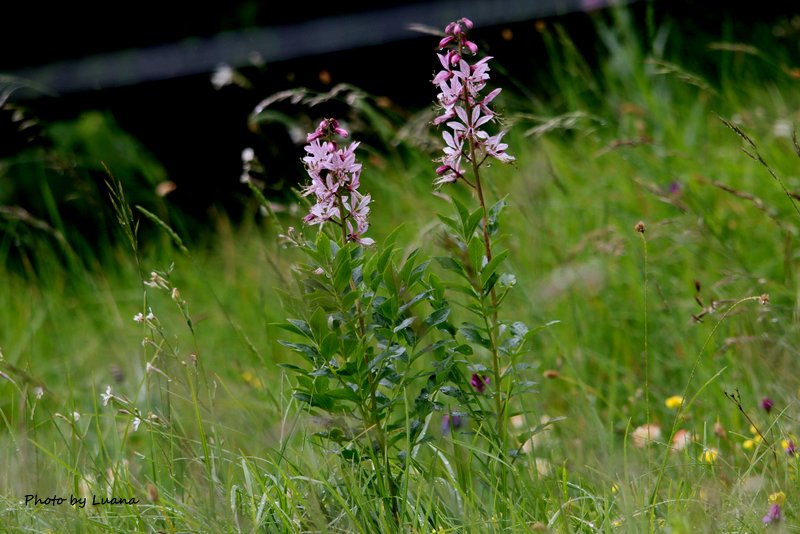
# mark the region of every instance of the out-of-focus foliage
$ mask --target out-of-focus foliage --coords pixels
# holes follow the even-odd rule
[[[0,159],[0,257],[23,257],[35,254],[38,243],[53,245],[68,257],[92,256],[110,241],[117,223],[109,206],[106,182],[110,173],[123,182],[131,202],[163,210],[164,206],[156,192],[159,184],[166,184],[166,172],[157,160],[134,138],[120,129],[110,115],[99,111],[84,112],[73,120],[43,123],[24,109],[7,105],[3,110],[4,119],[9,119],[13,127],[3,129],[8,141]]]

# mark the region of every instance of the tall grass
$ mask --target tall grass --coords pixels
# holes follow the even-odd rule
[[[614,11],[609,21],[598,21],[600,68],[591,68],[563,29],[546,26],[541,34],[551,54],[552,82],[562,96],[549,104],[508,96],[505,101],[517,169],[492,168],[489,195],[511,202],[504,231],[519,289],[505,305],[529,325],[546,325],[535,338],[531,364],[539,392],[521,398],[520,415],[511,421],[511,439],[525,451],[508,463],[506,484],[499,484],[474,427],[442,432],[438,418],[430,419],[432,440],[405,466],[401,530],[412,532],[563,531],[756,531],[769,507],[769,494],[784,492],[783,523],[790,529],[797,514],[797,461],[781,443],[797,436],[797,234],[797,157],[789,133],[799,105],[788,70],[791,60],[771,41],[757,42],[757,55],[712,37],[700,49],[701,60],[680,55],[690,44],[674,25],[655,26],[653,42],[644,47],[625,11]],[[0,521],[11,531],[368,532],[399,529],[381,502],[371,498],[364,470],[350,469],[327,451],[317,435],[332,423],[302,408],[292,396],[293,380],[278,364],[298,363],[270,325],[283,319],[276,289],[284,287],[297,253],[279,247],[274,221],[253,219],[236,228],[220,216],[208,241],[183,251],[172,239],[139,247],[133,225],[157,225],[156,218],[134,210],[122,218],[129,234],[99,272],[61,261],[61,250],[38,249],[35,272],[4,269],[0,305],[0,372]],[[402,219],[399,241],[431,252],[441,229],[428,216],[441,200],[423,193],[432,179],[432,153],[406,142],[400,154],[375,143],[362,180],[374,197],[372,232],[386,235]],[[24,502],[30,495],[89,498],[86,508]],[[658,425],[662,433],[641,449],[632,435],[644,424]],[[138,504],[90,505],[93,497],[137,498]],[[671,440],[678,429],[690,432],[688,446],[673,452]],[[722,59],[719,73],[699,70],[703,58]],[[685,399],[678,410],[664,404],[673,394]],[[134,322],[134,315],[152,310],[157,319]],[[403,129],[381,120],[383,136]],[[776,402],[768,413],[758,405],[763,396]],[[763,74],[756,80],[747,73],[752,62]],[[283,224],[299,224],[285,213]],[[107,385],[113,397],[103,406]]]

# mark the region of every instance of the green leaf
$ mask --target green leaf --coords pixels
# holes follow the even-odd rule
[[[422,292],[421,292],[416,295],[409,301],[399,307],[399,313],[403,313],[409,309],[422,300],[427,298],[432,293],[433,289],[428,289]]]
[[[450,307],[444,307],[434,311],[432,314],[425,319],[424,323],[430,327],[435,326],[446,321],[452,311]]]
[[[458,262],[452,258],[448,257],[436,257],[435,259],[444,269],[452,271],[457,273],[463,278],[469,282],[469,279],[462,265]]]
[[[418,264],[411,272],[408,278],[407,283],[409,287],[416,283],[420,281],[427,270],[429,266],[430,262],[429,260]]]
[[[459,331],[465,339],[467,339],[470,343],[477,344],[487,349],[491,348],[490,341],[481,335],[485,330],[471,323],[463,323],[459,329]]]
[[[397,294],[398,290],[396,280],[396,273],[391,262],[385,268],[383,272],[383,281],[385,286],[390,294]]]
[[[465,226],[465,230],[464,235],[465,240],[469,240],[473,236],[478,225],[482,219],[483,213],[483,209],[479,207],[470,215]]]
[[[490,235],[494,235],[499,228],[498,219],[501,213],[508,205],[505,199],[501,199],[490,208],[488,215],[488,224],[487,229]]]
[[[483,266],[484,250],[485,252],[484,243],[477,237],[472,237],[468,243],[468,252],[473,272],[480,272]]]
[[[499,277],[496,273],[492,273],[487,281],[483,283],[482,290],[483,295],[489,295],[491,291],[494,287],[499,279]]]
[[[295,365],[286,363],[278,363],[277,366],[299,374],[304,375],[309,375],[307,370]]]
[[[276,327],[289,332],[311,339],[313,339],[313,336],[307,324],[303,321],[296,320],[292,319],[287,319],[288,323],[269,323],[269,326]],[[303,328],[295,323],[302,323]]]
[[[509,254],[509,250],[507,248],[493,256],[492,260],[487,263],[485,267],[480,270],[481,276],[481,282],[485,285],[491,275],[495,273],[500,264],[506,259]]]
[[[328,313],[321,307],[317,307],[311,315],[309,325],[314,335],[314,339],[318,341],[323,339],[328,332]]]
[[[294,326],[302,335],[310,339],[313,339],[313,335],[311,330],[309,326],[305,321],[297,319],[293,319],[287,318],[287,322]]]
[[[393,248],[387,246],[379,256],[375,266],[375,270],[381,273],[385,271],[386,267],[389,263],[394,250]]]
[[[329,264],[331,260],[331,245],[330,240],[323,230],[317,233],[316,248],[324,264]]]
[[[334,264],[334,288],[339,293],[343,293],[350,285],[352,270],[352,266],[350,256],[349,247],[344,247],[337,253]]]
[[[398,326],[393,329],[393,332],[396,333],[408,327],[415,321],[416,317],[412,316],[402,321]]]
[[[457,210],[459,217],[460,221],[460,225],[459,234],[463,236],[465,235],[465,229],[466,229],[469,217],[469,213],[466,207],[456,198],[452,197],[453,202]]]
[[[309,345],[297,343],[293,343],[286,341],[282,340],[278,340],[278,343],[304,356],[310,361],[315,364],[320,360],[320,354],[315,347]]]
[[[334,399],[344,400],[348,400],[354,402],[359,402],[360,400],[359,396],[350,388],[345,387],[343,388],[338,388],[327,392],[327,395]]]
[[[434,291],[434,296],[436,300],[442,300],[444,297],[445,287],[440,278],[434,273],[430,273],[428,277],[428,283]]]
[[[358,291],[349,291],[342,299],[342,307],[343,311],[347,311],[351,309],[355,303],[359,296]]]
[[[414,263],[419,252],[419,249],[416,249],[410,253],[401,269],[400,274],[400,278],[407,286],[409,285],[408,281],[412,270],[414,267]]]
[[[445,216],[438,214],[436,215],[442,223],[456,234],[460,236],[462,233],[462,229],[458,221],[450,217]]]
[[[339,338],[337,332],[331,332],[325,337],[320,345],[320,352],[323,358],[328,362],[338,352],[339,346]]]
[[[438,349],[446,346],[455,343],[455,341],[451,339],[446,339],[437,341],[426,346],[416,352],[413,357],[415,359],[420,356],[428,352],[436,351]]]
[[[471,355],[474,353],[472,348],[470,345],[466,344],[461,344],[454,348],[453,347],[453,352],[464,355]]]

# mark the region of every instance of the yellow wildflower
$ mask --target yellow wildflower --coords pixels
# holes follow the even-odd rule
[[[700,456],[700,461],[706,463],[711,464],[715,463],[719,455],[719,451],[715,448],[707,448],[703,450]]]
[[[670,409],[677,409],[682,406],[684,401],[683,397],[678,395],[674,395],[666,399],[665,402],[666,407]]]
[[[245,383],[256,389],[262,389],[263,385],[262,381],[256,375],[250,371],[244,371],[241,375]]]
[[[779,491],[769,495],[769,504],[776,504],[780,506],[784,503],[786,496],[783,491]]]

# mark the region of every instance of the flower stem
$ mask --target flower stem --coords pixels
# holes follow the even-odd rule
[[[365,429],[374,428],[380,449],[380,458],[384,466],[383,470],[390,501],[390,506],[394,520],[399,524],[397,489],[391,471],[391,467],[385,434],[377,413],[377,383],[375,375],[369,369],[369,359],[365,347],[363,359],[369,382],[369,396],[368,403],[360,408],[365,425]],[[341,196],[337,195],[337,204],[343,241],[342,246],[346,246],[348,239],[346,219],[349,215]],[[366,337],[366,331],[361,301],[358,297],[355,302],[358,325],[358,338],[363,344]],[[350,287],[352,291],[357,291],[355,283],[351,276]]]
[[[500,444],[500,453],[503,454],[506,448],[505,403],[502,393],[502,376],[497,346],[498,340],[498,301],[494,286],[490,291],[491,303],[491,321],[484,315],[489,330],[492,359],[492,367],[496,391],[495,396],[495,405],[497,420],[497,433]],[[481,183],[479,167],[476,156],[475,139],[470,139],[469,148],[477,195],[482,211],[482,233],[487,262],[491,261],[493,257],[488,225],[488,213]],[[483,287],[477,287],[479,293],[483,291]],[[467,112],[468,116],[471,111],[468,106]]]

